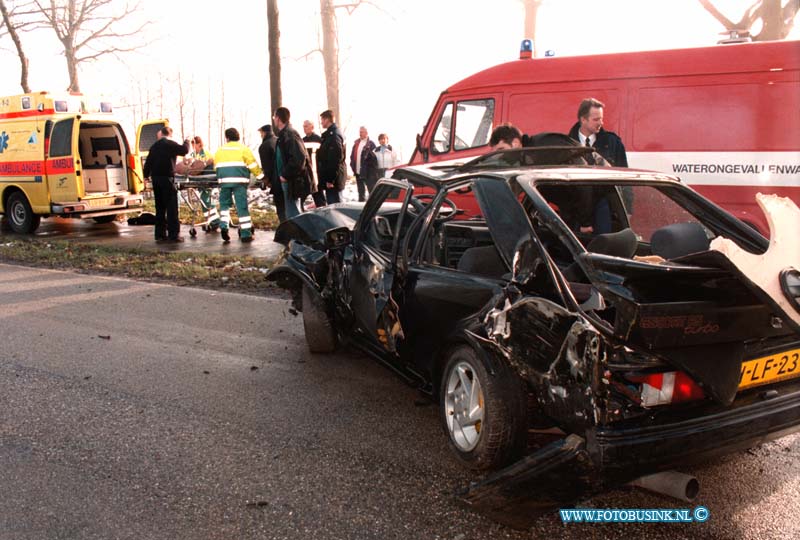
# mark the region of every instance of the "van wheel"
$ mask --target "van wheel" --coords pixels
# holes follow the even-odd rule
[[[30,205],[24,194],[20,192],[14,192],[8,199],[6,207],[6,216],[12,231],[21,234],[28,234],[34,232],[38,227],[40,223],[40,216],[34,214]]]
[[[110,223],[116,220],[117,216],[118,215],[109,215],[105,216],[100,216],[92,218],[95,222],[99,224],[103,224]]]
[[[522,382],[504,366],[500,366],[497,372],[492,374],[482,358],[470,346],[459,346],[449,354],[441,382],[440,395],[440,416],[452,450],[467,467],[481,471],[498,469],[520,458],[525,449],[527,433],[526,414],[527,401]]]
[[[317,295],[312,292],[308,285],[304,284],[302,294],[302,307],[303,321],[306,339],[309,350],[313,353],[329,353],[335,350],[337,339],[332,319],[328,313],[322,299]]]

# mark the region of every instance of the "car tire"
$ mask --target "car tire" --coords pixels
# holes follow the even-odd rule
[[[12,231],[19,234],[28,234],[34,232],[38,227],[40,223],[40,216],[34,214],[30,205],[25,195],[21,192],[14,192],[9,197],[6,206],[6,217],[9,225]]]
[[[527,434],[526,412],[527,398],[523,383],[504,366],[492,374],[484,361],[470,346],[460,346],[451,351],[448,355],[440,385],[440,416],[451,448],[462,462],[471,469],[481,471],[498,469],[520,458],[525,449]]]
[[[302,294],[302,307],[303,321],[306,339],[310,352],[315,353],[329,353],[335,350],[337,339],[332,319],[327,310],[323,300],[311,290],[309,286],[304,284]]]

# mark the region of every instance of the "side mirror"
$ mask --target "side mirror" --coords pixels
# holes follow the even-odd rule
[[[339,249],[351,243],[352,239],[352,232],[346,227],[339,227],[326,231],[325,236],[325,246],[327,250]]]
[[[416,148],[422,157],[424,162],[428,162],[428,149],[424,148],[421,134],[416,134]]]

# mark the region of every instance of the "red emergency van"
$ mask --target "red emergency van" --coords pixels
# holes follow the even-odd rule
[[[720,45],[712,47],[568,57],[524,58],[485,69],[442,91],[411,157],[411,164],[465,158],[485,153],[492,127],[508,121],[529,134],[547,131],[567,133],[576,120],[579,101],[591,96],[605,103],[605,128],[620,135],[626,147],[629,166],[674,174],[746,222],[767,233],[767,221],[754,201],[756,192],[773,193],[790,197],[800,206],[800,40]]]

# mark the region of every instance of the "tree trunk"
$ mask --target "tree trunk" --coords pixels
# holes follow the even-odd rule
[[[524,22],[524,33],[523,38],[531,40],[533,47],[533,56],[536,57],[536,27],[538,12],[543,0],[521,0],[524,6],[525,13]]]
[[[0,12],[2,13],[3,21],[9,34],[15,45],[20,61],[21,68],[20,83],[24,93],[30,93],[31,91],[28,81],[28,73],[29,61],[24,52],[22,46],[21,41],[17,32],[17,28],[13,25],[4,0],[0,0]]]
[[[269,62],[270,92],[270,117],[276,109],[282,105],[281,74],[281,67],[279,41],[280,39],[279,14],[277,4],[277,0],[267,0],[268,38]]]
[[[328,108],[332,110],[337,118],[343,118],[339,106],[339,69],[338,50],[337,27],[335,8],[332,0],[320,0],[320,9],[323,37],[323,47],[322,52],[323,56],[327,93]]]
[[[70,82],[68,89],[68,91],[77,93],[81,91],[79,81],[77,63],[75,57],[75,53],[73,49],[70,45],[65,45],[65,53],[67,64]]]

